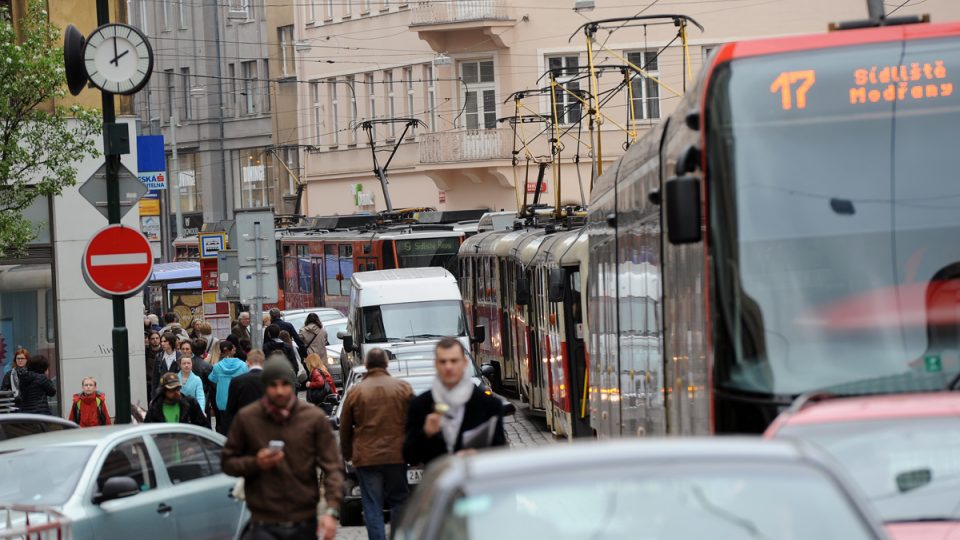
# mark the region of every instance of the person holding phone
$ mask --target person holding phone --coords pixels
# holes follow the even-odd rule
[[[244,492],[251,517],[244,530],[242,540],[274,539],[279,540],[333,540],[336,533],[343,483],[342,461],[335,437],[326,417],[320,409],[299,400],[295,393],[296,375],[287,359],[274,357],[267,360],[261,373],[264,390],[263,398],[240,409],[230,427],[223,453],[222,468],[227,475],[245,478]],[[322,479],[326,501],[322,512],[318,506],[320,499],[318,469],[322,471]]]

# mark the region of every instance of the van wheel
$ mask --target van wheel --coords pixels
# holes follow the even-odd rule
[[[355,503],[345,503],[341,509],[340,518],[340,524],[345,527],[350,526],[359,526],[363,525],[362,508],[359,501]]]

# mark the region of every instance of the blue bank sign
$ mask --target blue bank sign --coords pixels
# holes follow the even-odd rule
[[[166,171],[166,162],[163,135],[142,135],[137,137],[138,159],[138,179],[151,190],[167,190]]]
[[[163,190],[167,189],[166,176],[164,171],[160,171],[156,172],[139,172],[139,180],[146,185],[149,190]]]

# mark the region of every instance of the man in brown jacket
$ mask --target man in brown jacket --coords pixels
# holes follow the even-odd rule
[[[372,349],[367,355],[365,363],[367,371],[362,380],[347,394],[340,416],[340,444],[344,459],[353,463],[360,484],[362,509],[369,540],[385,540],[383,512],[386,504],[394,517],[407,498],[408,492],[403,446],[408,405],[413,396],[412,387],[405,381],[391,377],[387,371],[388,361],[386,354],[382,349]]]
[[[223,452],[222,468],[227,474],[244,478],[246,503],[251,513],[251,519],[244,531],[243,540],[314,540],[318,538],[333,540],[335,535],[343,482],[341,459],[327,418],[320,409],[298,399],[295,392],[296,376],[288,362],[283,358],[267,360],[261,374],[265,393],[263,398],[242,408],[233,420]],[[325,513],[318,518],[319,488],[318,467],[322,470],[326,506]]]

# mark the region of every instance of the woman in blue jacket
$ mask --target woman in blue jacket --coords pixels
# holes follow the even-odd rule
[[[235,357],[235,347],[230,341],[221,341],[220,345],[222,357],[213,368],[209,378],[216,386],[216,397],[215,401],[217,413],[217,431],[224,434],[222,418],[222,412],[226,410],[228,400],[230,381],[234,378],[249,372],[246,363]]]
[[[193,373],[193,358],[192,345],[190,341],[185,341],[181,344],[180,371],[178,374],[178,378],[182,386],[181,393],[195,399],[198,403],[202,411],[206,411],[206,399],[201,378],[197,375]]]

